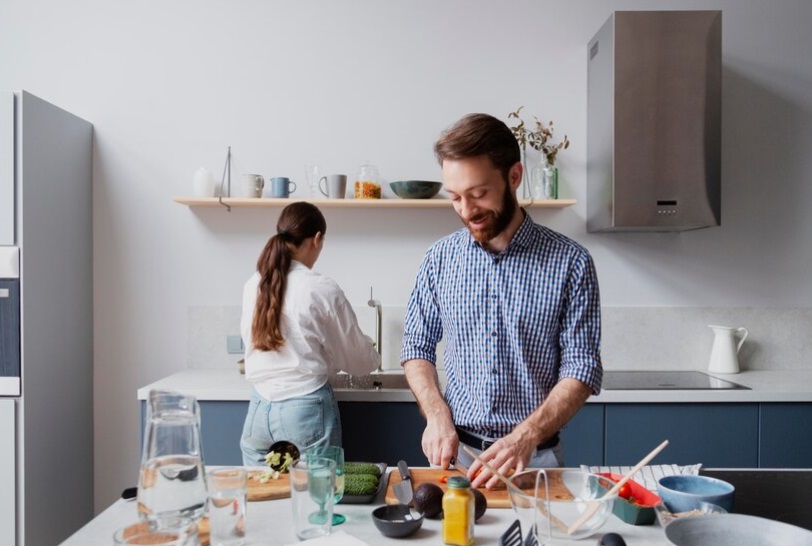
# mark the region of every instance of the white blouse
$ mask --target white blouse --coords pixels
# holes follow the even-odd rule
[[[367,374],[377,368],[381,357],[375,350],[371,339],[363,334],[358,324],[356,316],[345,295],[335,281],[312,270],[300,262],[293,260],[289,271],[283,307],[283,319],[281,331],[286,343],[276,351],[255,350],[252,343],[252,324],[260,276],[257,271],[245,284],[243,294],[241,333],[245,346],[245,375],[262,397],[270,401],[278,401],[308,394],[322,387],[328,380],[328,375],[341,371],[356,375]]]

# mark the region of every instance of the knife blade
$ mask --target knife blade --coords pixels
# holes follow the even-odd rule
[[[399,471],[401,476],[401,482],[394,485],[393,490],[399,502],[405,505],[409,505],[413,499],[413,486],[410,473],[407,464],[404,460],[400,460],[397,465]]]

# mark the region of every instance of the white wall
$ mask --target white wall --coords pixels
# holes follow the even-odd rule
[[[573,143],[560,157],[562,196],[578,199],[578,206],[559,211],[533,213],[534,218],[579,240],[593,252],[601,278],[603,305],[615,307],[812,307],[810,276],[812,223],[807,208],[812,199],[812,110],[811,3],[804,0],[636,1],[469,0],[365,1],[196,0],[117,2],[98,0],[4,0],[0,5],[0,88],[29,90],[95,124],[94,207],[96,506],[100,510],[137,479],[139,432],[135,388],[187,366],[187,310],[193,306],[238,306],[241,287],[275,221],[276,210],[192,210],[173,203],[171,197],[191,193],[193,172],[202,165],[220,175],[227,145],[233,146],[234,171],[288,176],[300,181],[307,161],[350,176],[367,159],[378,165],[385,180],[439,177],[430,149],[439,132],[468,111],[484,111],[502,117],[521,104],[527,113],[550,119]],[[613,9],[724,9],[723,227],[678,234],[585,234],[586,44]],[[385,212],[328,209],[328,244],[318,267],[341,283],[352,302],[364,305],[371,284],[384,304],[404,305],[421,255],[432,240],[459,226],[451,210]]]

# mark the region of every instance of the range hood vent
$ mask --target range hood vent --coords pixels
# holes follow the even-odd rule
[[[623,231],[681,231],[721,225],[721,11],[618,11],[613,13],[588,45],[587,228],[588,232]]]

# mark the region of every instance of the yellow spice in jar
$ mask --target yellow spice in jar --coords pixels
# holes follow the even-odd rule
[[[445,493],[442,500],[443,514],[442,537],[445,544],[455,546],[468,546],[474,543],[474,531],[475,499],[470,487],[470,482],[467,477],[455,476],[449,478],[447,484],[448,488]]]

